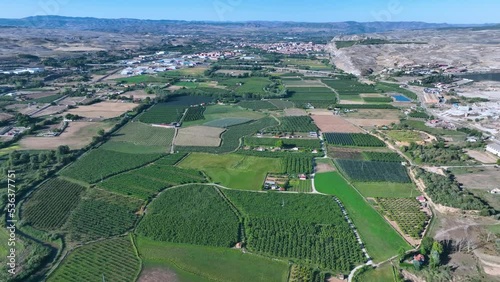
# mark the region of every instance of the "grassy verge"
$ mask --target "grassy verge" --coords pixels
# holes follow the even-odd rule
[[[288,274],[288,266],[285,262],[273,260],[250,254],[245,254],[238,250],[222,248],[197,246],[189,245],[158,242],[147,239],[143,237],[138,237],[137,242],[138,248],[146,269],[158,267],[167,268],[176,272],[179,276],[180,281],[272,281],[286,281]]]
[[[318,191],[322,193],[334,195],[338,197],[344,204],[351,218],[354,222],[367,249],[370,256],[376,261],[382,261],[398,254],[399,247],[403,247],[408,250],[410,246],[382,217],[373,207],[369,205],[361,195],[351,186],[347,182],[338,172],[330,172],[325,173],[317,174],[315,178],[315,186]]]
[[[413,183],[403,183],[381,182],[358,182],[353,184],[360,193],[365,197],[369,197],[394,198],[406,198],[419,196],[420,194]]]
[[[227,155],[217,155],[201,153],[192,153],[177,166],[184,168],[202,170],[210,177],[212,181],[231,188],[243,190],[261,190],[265,177],[268,172],[281,172],[281,159],[276,159],[237,155],[233,154]]]

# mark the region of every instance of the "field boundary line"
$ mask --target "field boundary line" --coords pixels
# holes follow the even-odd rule
[[[133,282],[134,281],[138,281],[139,278],[141,273],[142,273],[143,269],[144,266],[143,261],[139,254],[139,251],[136,245],[135,238],[135,234],[131,233],[129,233],[129,238],[133,247],[134,251],[135,254],[139,261],[139,270],[134,278]],[[135,227],[134,228],[135,230]]]
[[[97,183],[103,182],[103,181],[113,177],[116,176],[136,170],[150,165],[153,164],[160,159],[168,155],[169,154],[160,154],[160,156],[149,162],[126,170],[114,173],[102,178],[102,179],[95,182],[90,183],[88,184],[95,186],[99,184]]]
[[[348,178],[344,176],[344,174],[345,172],[339,168],[338,164],[337,164],[334,159],[333,163],[340,173],[339,173],[344,180],[362,197],[364,202],[371,208],[388,224],[389,224],[392,229],[407,243],[412,247],[413,247],[410,242],[409,243],[403,235],[396,229],[392,225],[390,222],[388,222],[386,218],[375,209],[359,191],[351,182]]]

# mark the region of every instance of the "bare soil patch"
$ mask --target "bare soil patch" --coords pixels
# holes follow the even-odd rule
[[[93,136],[97,136],[97,132],[101,129],[108,131],[113,127],[113,123],[89,122],[70,122],[68,126],[62,134],[56,137],[28,137],[24,138],[19,142],[22,149],[29,150],[50,150],[57,149],[58,146],[63,145],[67,145],[72,149],[80,149],[84,147],[92,141]]]
[[[315,172],[317,173],[321,173],[326,172],[336,171],[335,167],[333,165],[325,163],[317,163],[316,166]]]
[[[361,97],[386,97],[385,95],[373,93],[368,93],[364,94],[360,94]]]
[[[220,146],[221,140],[220,136],[226,129],[204,126],[193,126],[191,127],[183,128],[179,129],[177,136],[175,138],[175,145],[182,146],[203,146],[216,147]]]
[[[146,269],[142,271],[140,276],[138,280],[140,282],[157,282],[161,281],[162,282],[178,282],[179,280],[176,273],[168,269],[165,269],[156,268],[152,269]]]
[[[132,110],[138,105],[134,103],[110,102],[102,102],[96,104],[85,106],[79,106],[78,108],[70,110],[69,113],[78,115],[87,118],[96,118],[94,119],[103,118],[112,118],[117,117],[128,111]]]
[[[83,102],[88,98],[84,97],[68,97],[62,100],[57,104],[62,105],[70,105],[75,106],[79,103]]]
[[[365,127],[375,127],[388,126],[392,123],[396,123],[396,124],[400,122],[399,119],[360,119],[354,118],[356,119],[351,118],[347,118],[348,121],[358,126]]]
[[[284,110],[285,116],[304,116],[308,115],[306,111],[302,109],[294,108],[289,108]]]
[[[339,104],[368,104],[364,101],[360,100],[346,100],[345,98],[341,97],[341,101],[340,99]]]
[[[490,190],[495,188],[499,188],[500,178],[500,169],[493,167],[483,167],[481,168],[472,168],[468,169],[469,173],[455,174],[458,181],[463,184],[465,188],[473,189]]]
[[[482,163],[488,164],[492,164],[496,163],[497,159],[497,157],[488,152],[482,151],[470,150],[466,150],[467,155],[468,155],[473,158]]]
[[[152,99],[155,98],[156,95],[152,94],[148,94],[143,90],[137,90],[133,91],[127,92],[120,96],[125,97],[131,97],[134,99],[138,99],[142,100],[147,98],[148,97]]]
[[[59,114],[63,112],[67,109],[67,106],[51,106],[33,115],[33,117],[38,117],[50,115]]]
[[[363,131],[341,117],[332,114],[330,115],[312,115],[313,120],[322,132],[333,132],[354,133],[360,133]]]
[[[12,116],[14,115],[12,115],[5,113],[0,113],[0,121],[3,121],[8,120],[14,117]]]
[[[348,113],[347,116],[348,118],[359,119],[395,119],[399,120],[400,111],[398,110],[386,109],[358,109],[357,111]]]
[[[54,95],[58,93],[55,91],[42,91],[38,92],[25,92],[25,94],[21,96],[25,97],[23,98],[32,99],[37,99],[46,97]]]
[[[312,115],[317,115],[315,116],[322,115],[333,115],[333,112],[325,109],[311,109],[306,111]]]

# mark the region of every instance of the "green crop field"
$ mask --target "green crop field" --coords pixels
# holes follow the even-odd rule
[[[353,184],[360,193],[365,197],[369,197],[376,198],[374,197],[393,198],[413,198],[419,196],[421,193],[418,191],[413,183],[405,183],[383,182],[355,182]]]
[[[376,261],[382,261],[398,254],[398,250],[402,247],[408,250],[410,246],[383,218],[353,187],[349,185],[343,177],[338,172],[318,173],[315,178],[315,186],[318,191],[325,194],[334,195],[344,204],[349,216],[353,221],[367,249],[370,256]]]
[[[429,217],[425,212],[421,210],[421,204],[416,199],[394,198],[377,198],[376,200],[378,204],[389,219],[396,221],[403,233],[417,239],[420,238],[423,231],[429,218]]]
[[[182,158],[183,154],[177,155],[170,155],[157,161],[154,164],[111,177],[102,182],[98,183],[98,187],[114,192],[146,200],[152,196],[165,188],[177,185],[191,183],[200,183],[205,182],[205,177],[199,171],[190,169],[183,169],[166,164],[172,162],[176,159]]]
[[[295,147],[310,149],[321,149],[321,144],[319,139],[299,139],[269,138],[249,137],[245,137],[245,145],[250,146],[264,146],[275,147],[277,142],[281,140],[283,142],[283,146],[292,148]]]
[[[369,134],[357,133],[324,133],[325,140],[330,144],[338,146],[347,146],[368,147],[384,147],[385,143],[377,138]]]
[[[391,263],[386,263],[376,268],[371,268],[368,270],[362,273],[358,274],[354,277],[353,282],[390,282],[397,281],[396,279],[395,281],[395,276],[393,271],[393,267]]]
[[[275,100],[267,100],[271,103],[276,107],[281,110],[285,109],[292,108],[295,106],[293,102],[288,101],[284,100],[279,100],[273,99]]]
[[[291,180],[290,181],[290,188],[286,190],[289,191],[305,193],[312,192],[312,185],[311,180],[303,180],[293,179]]]
[[[330,65],[325,64],[319,60],[305,59],[286,58],[282,60],[285,65],[303,67],[307,67],[312,70],[332,70],[332,66]]]
[[[315,265],[324,270],[332,270],[338,272],[347,273],[357,265],[364,261],[360,246],[355,238],[354,233],[343,216],[339,205],[330,196],[308,194],[258,193],[245,191],[223,190],[229,199],[241,212],[245,219],[245,233],[247,237],[247,247],[250,251],[282,258]]]
[[[139,116],[139,121],[146,123],[157,124],[167,124],[180,121],[184,113],[186,106],[182,105],[174,105],[167,103],[160,103],[155,105],[149,109]]]
[[[199,120],[203,120],[205,119],[204,115],[204,111],[207,109],[205,107],[201,107],[199,106],[197,107],[189,107],[184,117],[183,122],[195,121]]]
[[[326,87],[288,87],[289,99],[295,102],[295,101],[299,102],[300,101],[304,102],[315,101],[331,101],[335,102],[336,96],[333,91]]]
[[[180,81],[173,84],[176,86],[188,88],[196,88],[199,84],[195,82],[187,81]]]
[[[40,98],[32,100],[34,101],[32,102],[41,103],[51,103],[56,100],[64,96],[60,94],[55,94],[57,95],[53,95]]]
[[[392,130],[390,131],[385,131],[386,134],[392,139],[396,141],[403,142],[415,142],[422,141],[422,137],[421,137],[419,132],[413,131]]]
[[[45,182],[30,198],[23,206],[23,219],[25,223],[29,224],[38,229],[47,230],[52,230],[61,227],[65,222],[69,215],[78,205],[81,194],[85,191],[85,187],[63,180],[55,178]]]
[[[78,206],[71,214],[64,228],[70,233],[73,240],[91,240],[124,234],[124,233],[133,228],[137,218],[136,212],[139,211],[142,201],[101,190],[93,188],[89,190],[83,198]]]
[[[94,149],[80,158],[74,163],[62,171],[60,175],[89,183],[94,183],[112,175],[143,166],[156,160],[164,155],[158,154],[131,154],[101,149]]]
[[[78,248],[69,254],[53,274],[48,277],[47,281],[52,282],[100,281],[135,281],[141,268],[139,259],[136,255],[131,241],[129,237],[120,237],[86,245]]]
[[[338,167],[347,177],[353,181],[366,182],[376,182],[381,181],[403,183],[410,183],[411,179],[409,177],[406,168],[398,162],[389,162],[367,161],[350,160],[342,159],[335,160]]]
[[[226,153],[232,152],[238,149],[240,145],[240,141],[243,137],[254,134],[266,128],[272,127],[277,125],[277,121],[273,118],[267,117],[256,121],[248,123],[232,126],[227,129],[222,135],[222,143],[220,147],[196,147],[180,146],[176,146],[176,150],[184,152],[198,152],[213,153],[217,154]]]
[[[243,108],[254,110],[277,110],[278,108],[273,104],[268,101],[265,101],[260,100],[256,101],[245,101],[238,103],[238,107],[239,106]]]
[[[376,89],[374,85],[365,84],[353,79],[341,79],[337,80],[329,79],[325,79],[321,81],[333,89],[334,89],[341,95],[357,95],[365,93],[376,93],[381,91]]]
[[[112,135],[111,139],[100,148],[126,153],[148,154],[155,153],[165,153],[170,150],[170,147],[174,136],[175,130],[173,129],[154,127],[150,125],[138,122],[130,122]]]
[[[393,99],[390,97],[362,97],[362,98],[365,102],[372,103],[389,103],[393,102]]]
[[[264,96],[270,94],[264,90],[267,87],[272,83],[268,78],[262,77],[251,77],[249,78],[232,78],[223,80],[218,83],[221,85],[223,85],[235,91],[239,95],[251,94],[255,95]]]
[[[195,125],[205,125],[219,127],[225,127],[230,126],[236,124],[230,124],[226,125],[224,119],[236,119],[240,120],[243,119],[246,121],[262,119],[265,115],[263,113],[244,109],[238,106],[224,105],[211,105],[206,107],[204,114],[204,120],[200,120],[185,122],[183,124],[184,127]],[[217,126],[207,124],[212,122],[217,124]]]
[[[216,188],[211,186],[192,185],[183,187],[169,189],[165,191],[149,205],[146,214],[137,227],[137,233],[152,239],[159,241],[223,247],[233,247],[236,243],[240,241],[240,225],[238,216],[224,199]]]
[[[272,172],[278,173],[282,171],[280,159],[264,158],[240,155],[233,154],[225,155],[216,155],[201,153],[192,153],[177,166],[184,168],[195,169],[204,171],[211,179],[214,182],[230,188],[246,190],[261,190],[267,173]]]
[[[196,281],[220,281],[265,282],[269,281],[286,282],[288,274],[288,263],[251,254],[232,249],[215,247],[201,246],[194,246],[188,245],[153,241],[140,235],[137,239],[137,245],[145,266],[145,273],[149,268],[153,269],[164,268],[175,272],[176,276],[181,282]]]
[[[238,125],[250,122],[253,119],[243,118],[224,118],[216,120],[215,120],[202,124],[206,126],[207,126],[223,128],[227,128],[236,125]]]
[[[371,161],[392,162],[401,162],[406,161],[399,154],[392,152],[362,152],[363,157],[367,160]]]
[[[281,124],[275,127],[270,128],[265,131],[273,133],[286,132],[316,132],[319,130],[312,119],[308,116],[292,116],[288,117],[283,117],[279,118]]]
[[[440,136],[444,136],[448,135],[458,139],[461,138],[466,139],[464,138],[468,135],[466,133],[458,131],[453,130],[449,130],[438,128],[434,128],[426,126],[424,121],[412,120],[406,120],[401,123],[403,125],[407,125],[412,128],[414,129],[423,131],[433,135]]]
[[[309,174],[313,172],[313,170],[312,157],[304,157],[289,155],[282,159],[283,161],[282,168],[283,166],[283,172],[288,174],[291,175],[297,176],[299,174]]]
[[[378,82],[376,85],[376,89],[377,89],[382,92],[389,93],[399,93],[404,95],[411,99],[416,100],[418,100],[418,96],[413,92],[404,88],[400,88],[398,84],[386,83],[382,82]]]
[[[117,79],[116,80],[121,83],[135,84],[146,83],[168,83],[172,80],[168,78],[154,76],[148,75],[137,75],[139,76],[134,76],[125,78],[121,78]]]

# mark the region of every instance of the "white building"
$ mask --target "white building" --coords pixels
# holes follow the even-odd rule
[[[490,152],[498,156],[500,156],[500,144],[496,143],[491,143],[486,146],[486,151]]]

